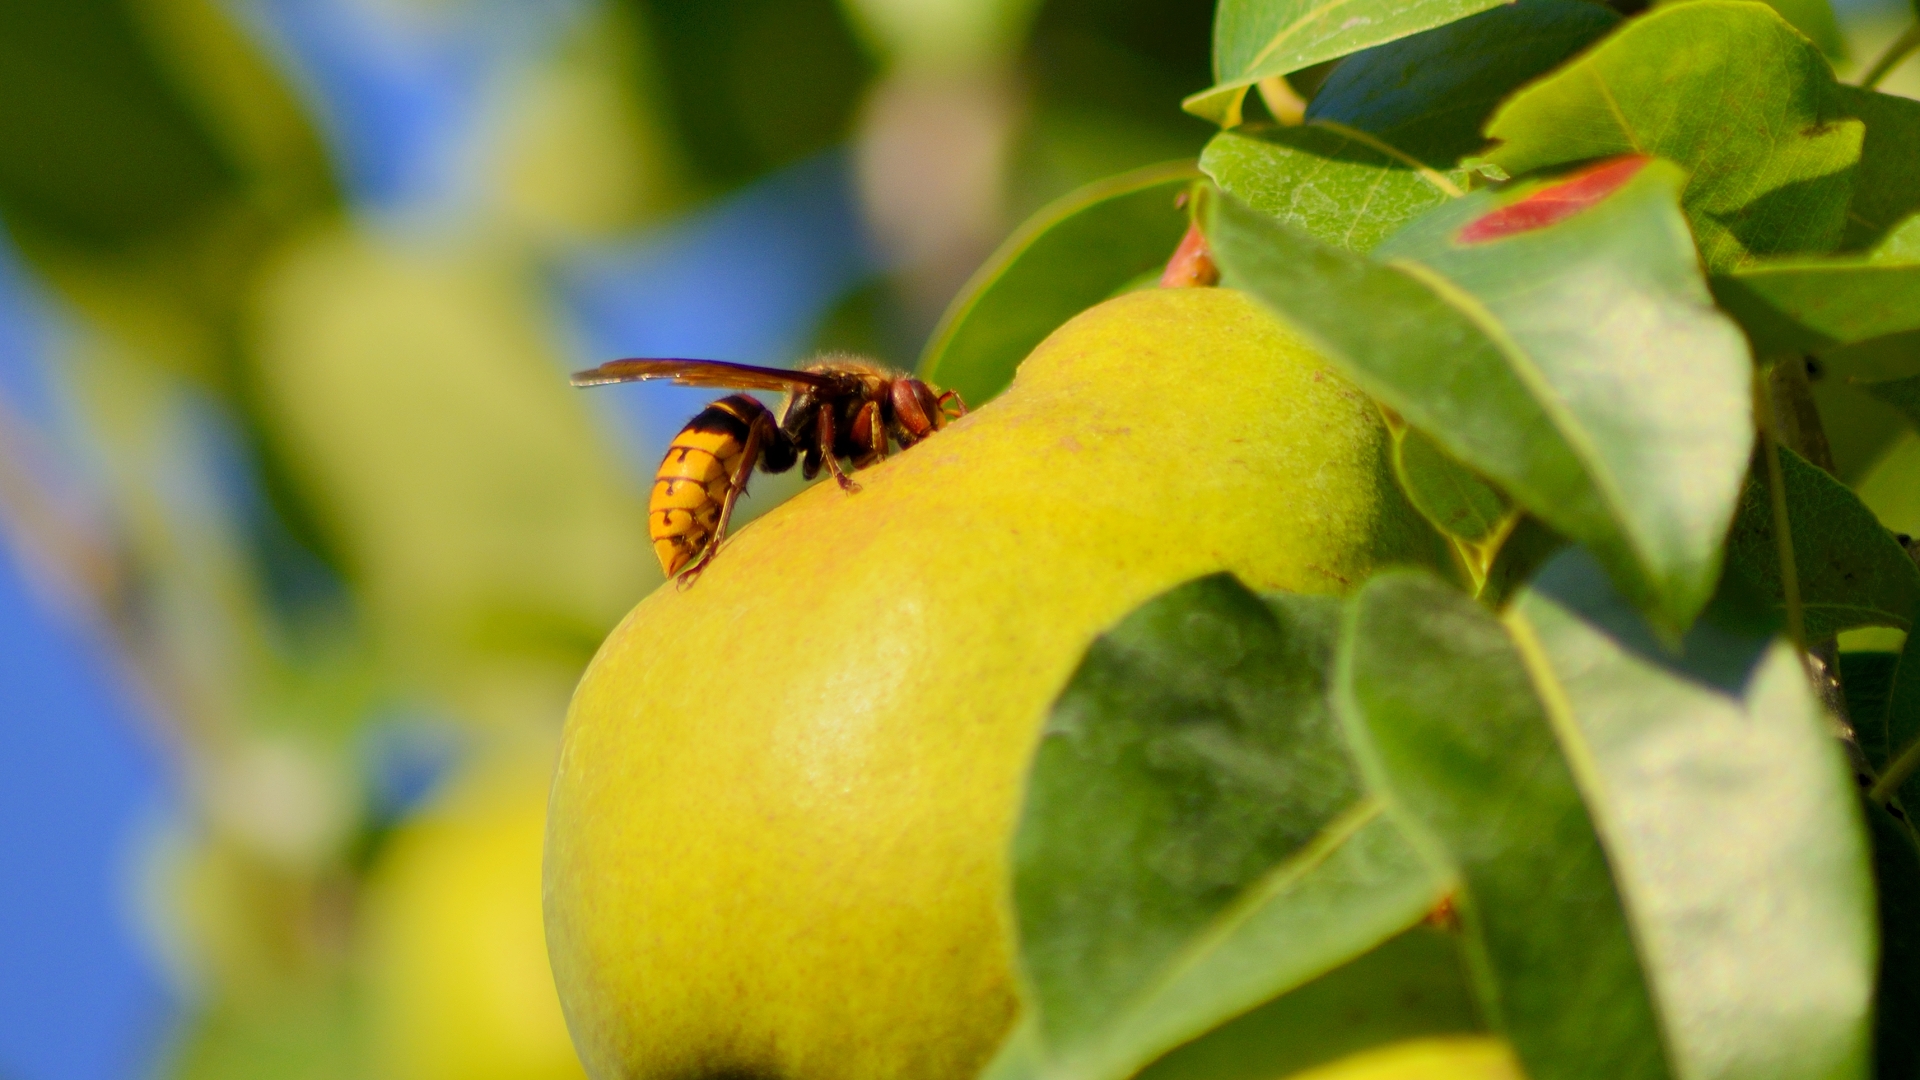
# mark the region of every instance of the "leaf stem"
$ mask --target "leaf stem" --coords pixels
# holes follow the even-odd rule
[[[1756,395],[1762,413],[1759,431],[1767,472],[1771,507],[1789,634],[1796,649],[1805,661],[1806,647],[1805,625],[1782,468],[1775,432],[1774,410],[1771,395],[1763,384]],[[1807,665],[1810,680],[1814,675],[1811,665]]]
[[[1884,805],[1896,794],[1901,786],[1920,766],[1920,739],[1916,739],[1895,757],[1869,790],[1868,795],[1874,802]]]
[[[1873,89],[1920,46],[1920,21],[1916,21],[1891,44],[1862,79],[1859,85],[1865,89]]]

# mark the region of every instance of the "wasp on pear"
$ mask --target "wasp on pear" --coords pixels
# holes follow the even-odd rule
[[[573,385],[583,387],[635,381],[669,380],[675,385],[786,392],[778,416],[754,397],[739,392],[715,401],[686,424],[672,442],[656,474],[649,502],[649,535],[666,576],[695,575],[709,563],[725,538],[731,513],[753,470],[781,474],[800,462],[804,478],[813,479],[824,465],[846,492],[859,489],[840,463],[845,457],[854,471],[886,457],[891,442],[906,449],[967,412],[957,391],[941,391],[916,378],[854,358],[836,356],[790,370],[697,359],[643,358],[614,360],[572,376]]]

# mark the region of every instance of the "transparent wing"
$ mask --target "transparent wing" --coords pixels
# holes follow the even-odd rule
[[[760,367],[721,361],[673,358],[629,358],[610,361],[590,370],[575,373],[571,378],[572,386],[583,387],[636,381],[669,380],[677,385],[718,388],[783,391],[834,386],[836,381],[829,375],[811,372]]]

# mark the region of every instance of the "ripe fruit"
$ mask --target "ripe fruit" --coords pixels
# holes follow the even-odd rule
[[[541,930],[539,903],[540,846],[546,807],[543,779],[524,770],[473,776],[427,813],[401,826],[381,856],[367,896],[367,963],[372,991],[372,1047],[380,1075],[391,1080],[580,1080],[582,1074],[555,997]]]
[[[1184,289],[1129,293],[1081,315],[1036,349],[1007,393],[910,451],[858,474],[861,492],[815,486],[739,533],[691,588],[658,589],[609,637],[576,692],[553,791],[546,863],[546,920],[557,980],[577,1047],[595,1077],[972,1077],[1014,1014],[1004,853],[1024,768],[1044,712],[1094,634],[1171,584],[1224,568],[1262,589],[1337,592],[1385,561],[1445,562],[1442,545],[1393,487],[1386,434],[1374,408],[1248,298],[1229,290]]]

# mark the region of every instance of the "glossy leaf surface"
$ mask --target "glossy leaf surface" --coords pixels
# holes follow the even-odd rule
[[[1462,193],[1463,176],[1445,174],[1420,166],[1364,133],[1321,125],[1285,128],[1248,128],[1218,134],[1202,153],[1201,168],[1225,191],[1251,206],[1322,241],[1350,251],[1367,252],[1415,217]]]
[[[1315,94],[1305,113],[1308,121],[1335,122],[1367,132],[1431,167],[1446,169],[1483,146],[1482,126],[1502,99],[1523,84],[1547,72],[1612,29],[1620,20],[1609,8],[1583,0],[1521,0],[1348,57],[1337,66]]]
[[[1712,281],[1717,299],[1742,325],[1760,355],[1794,352],[1805,353],[1920,329],[1920,218],[1914,218],[1892,231],[1873,252],[1859,256],[1805,256],[1752,262]]]
[[[1494,6],[1501,0],[1222,0],[1216,10],[1214,30],[1214,86],[1190,97],[1182,104],[1188,111],[1230,128],[1240,122],[1242,101],[1251,85],[1264,78],[1286,74],[1456,20]]]
[[[1494,616],[1428,575],[1395,573],[1376,577],[1352,600],[1337,676],[1338,709],[1360,756],[1362,772],[1426,855],[1461,878],[1454,902],[1482,1011],[1513,1043],[1528,1074],[1536,1079],[1668,1077],[1654,1000],[1599,838],[1521,654]]]
[[[1573,550],[1552,562],[1507,612],[1506,624],[1527,660],[1607,850],[1653,988],[1676,1074],[1696,1077],[1858,1076],[1864,1066],[1873,968],[1872,895],[1854,785],[1793,649],[1769,633],[1773,621],[1722,596],[1672,652],[1613,590],[1591,557]]]
[[[1014,890],[1022,957],[1046,1077],[1128,1077],[1159,1054],[1376,946],[1421,919],[1445,887],[1361,790],[1324,693],[1339,605],[1330,599],[1284,596],[1267,603],[1226,575],[1184,585],[1141,607],[1096,642],[1056,704],[1036,757],[1014,846]]]
[[[1594,547],[1637,599],[1677,632],[1704,605],[1718,575],[1720,543],[1737,499],[1751,441],[1750,367],[1744,342],[1732,324],[1710,308],[1675,196],[1681,178],[1671,166],[1655,163],[1642,169],[1611,196],[1556,225],[1469,247],[1454,242],[1455,233],[1518,199],[1540,197],[1543,188],[1512,195],[1481,193],[1449,203],[1398,234],[1368,259],[1341,251],[1222,198],[1213,210],[1211,236],[1223,271],[1287,318],[1361,386],[1557,530]]]
[[[956,389],[971,406],[982,404],[1008,386],[1020,361],[1053,330],[1139,276],[1166,263],[1188,225],[1188,215],[1175,204],[1178,197],[1201,174],[1189,163],[1175,163],[1141,170],[1087,186],[1043,208],[1007,240],[958,295],[930,339],[918,368],[920,375],[943,388]]]
[[[1766,6],[1732,0],[1697,0],[1660,8],[1629,22],[1592,51],[1508,100],[1488,123],[1487,135],[1503,141],[1486,158],[1515,176],[1548,167],[1625,153],[1654,154],[1678,163],[1690,174],[1682,200],[1708,268],[1718,271],[1742,264],[1750,255],[1829,250],[1841,239],[1864,127],[1852,118],[1824,57],[1802,36]]]

